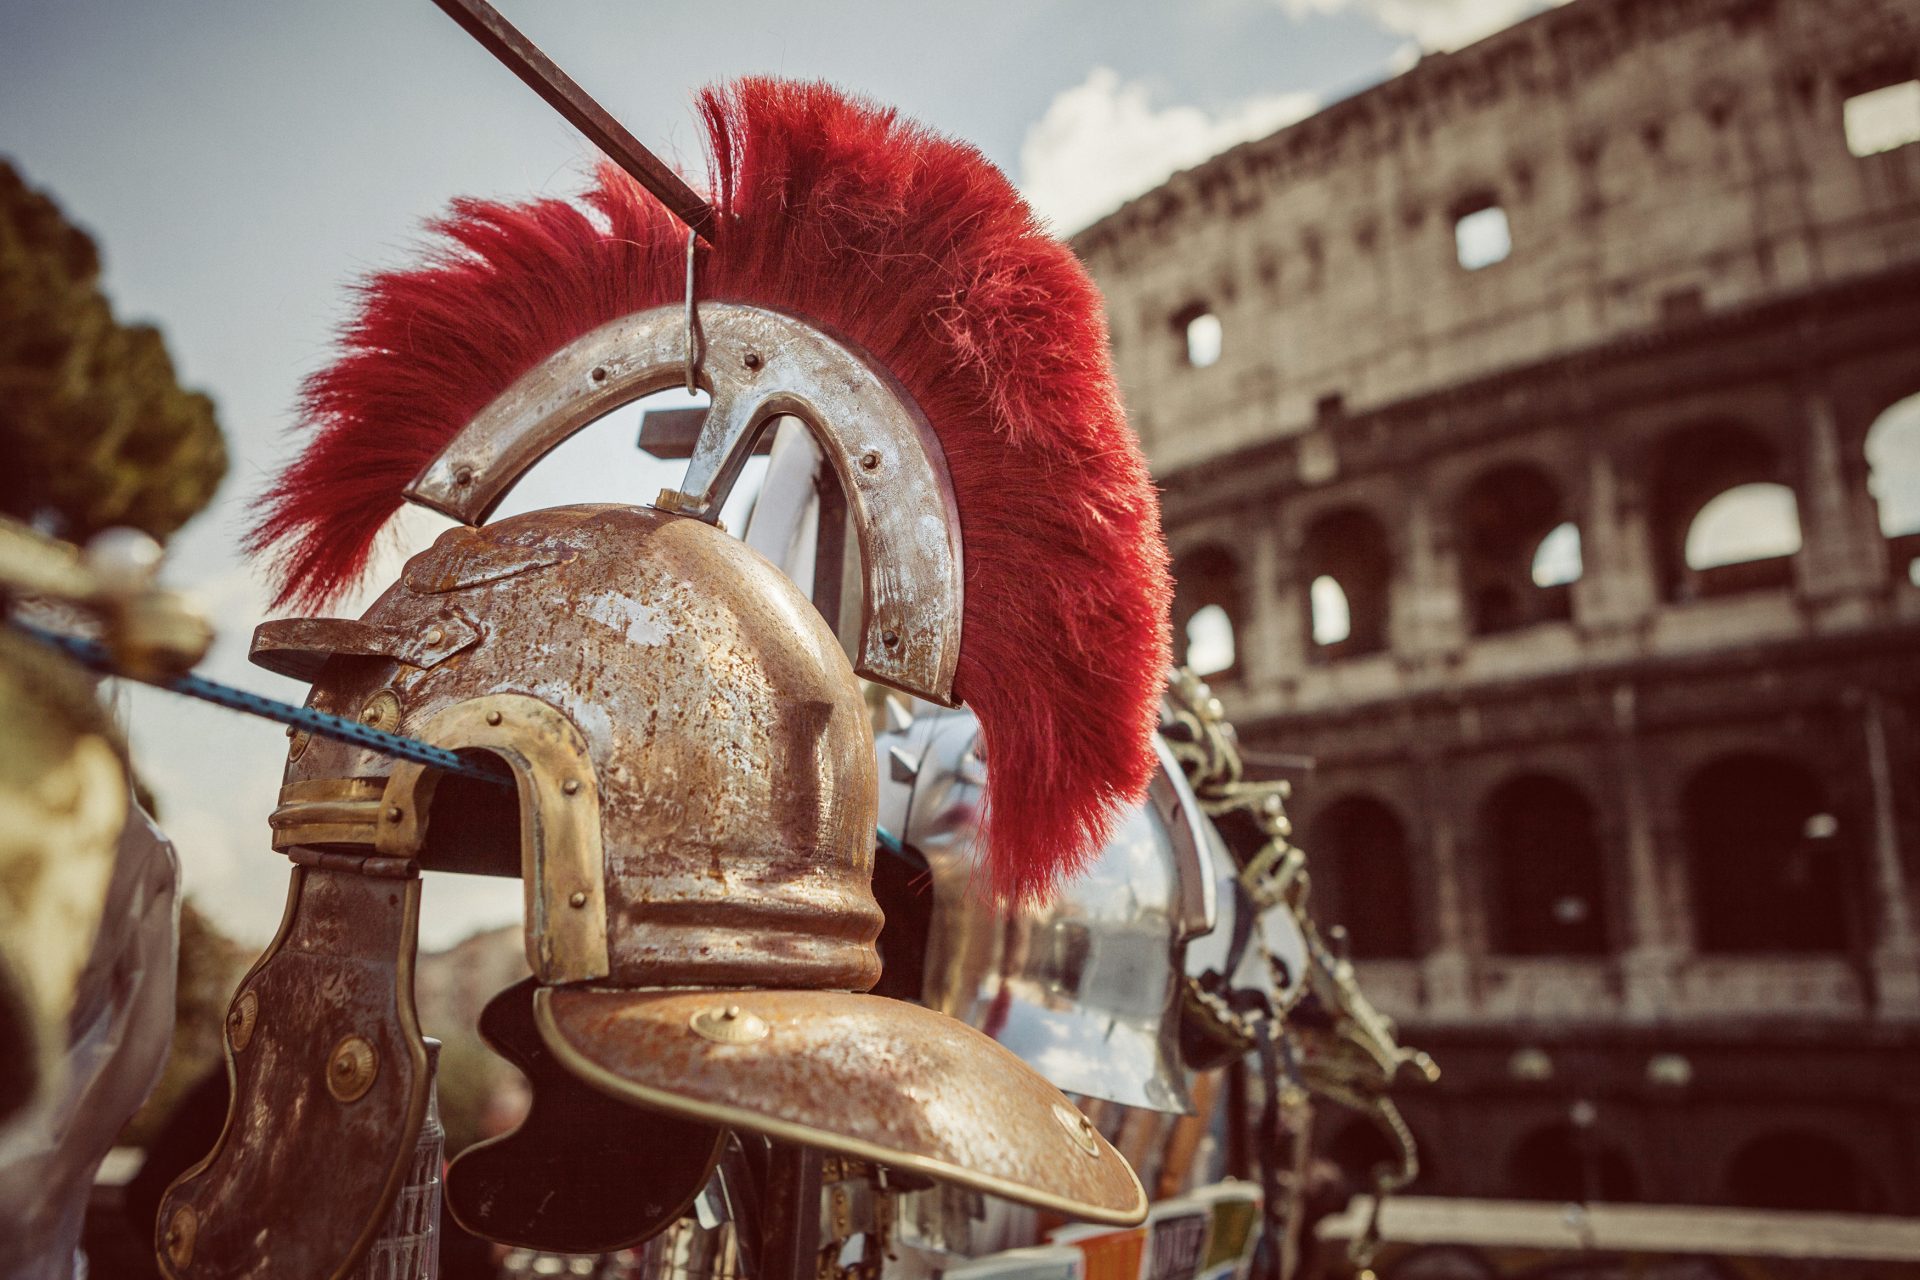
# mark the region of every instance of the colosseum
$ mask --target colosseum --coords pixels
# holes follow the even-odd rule
[[[1425,1152],[1422,1192],[1920,1213],[1920,954],[1914,926],[1920,809],[1920,9],[1908,0],[1574,0],[1181,173],[1075,237],[1110,303],[1114,348],[1132,414],[1162,483],[1177,572],[1176,636],[1219,687],[1254,751],[1310,759],[1294,808],[1321,921],[1342,923],[1365,985],[1445,1074],[1403,1105]],[[1335,1126],[1323,1139],[1335,1158],[1364,1160],[1369,1131]]]

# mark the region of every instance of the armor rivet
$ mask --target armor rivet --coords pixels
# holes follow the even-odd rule
[[[360,719],[370,726],[386,728],[398,723],[401,717],[401,704],[397,695],[390,689],[382,689],[366,702],[360,712]]]
[[[589,896],[583,891],[575,891],[570,895],[569,900],[570,906],[577,909],[582,908],[586,905]]]
[[[899,638],[898,634],[892,631],[887,631],[882,634],[882,645],[888,648],[895,648],[899,643]]]
[[[327,1074],[327,1088],[336,1099],[344,1103],[356,1101],[369,1091],[378,1073],[378,1058],[373,1046],[363,1037],[352,1035],[341,1040],[331,1052]]]
[[[605,382],[608,376],[608,370],[603,366],[598,366],[593,369],[590,376],[593,382],[600,383]]]
[[[1055,1103],[1051,1109],[1056,1120],[1082,1150],[1086,1154],[1098,1159],[1101,1154],[1098,1133],[1090,1120],[1078,1111],[1061,1103]]]
[[[168,1224],[163,1241],[164,1247],[168,1258],[175,1268],[184,1268],[191,1262],[197,1231],[197,1221],[192,1208],[183,1205],[176,1209]]]
[[[770,1028],[765,1020],[744,1010],[738,1005],[710,1006],[696,1011],[689,1019],[689,1029],[704,1039],[718,1044],[737,1045],[754,1043],[763,1039],[769,1034]]]
[[[432,627],[425,633],[424,638],[425,643],[430,646],[436,646],[443,642],[445,635],[444,631],[438,627]]]
[[[470,467],[462,467],[457,470],[454,478],[456,484],[463,487],[471,484],[473,480],[473,473]]]
[[[568,779],[563,784],[563,792],[568,795],[573,795],[578,793],[580,789],[580,782],[576,779]]]
[[[387,808],[386,818],[391,822],[400,822],[404,815],[404,810],[398,805]]]
[[[881,460],[878,451],[868,451],[861,456],[860,462],[863,469],[870,471],[877,469]]]
[[[750,370],[757,370],[761,365],[762,361],[760,356],[757,352],[749,351],[744,354],[743,360],[746,368]]]
[[[488,711],[485,717],[486,723],[490,726],[498,726],[502,721],[502,714],[498,711]]]
[[[246,1050],[257,1020],[258,1002],[255,991],[249,990],[240,995],[227,1016],[227,1028],[229,1043],[236,1053]]]

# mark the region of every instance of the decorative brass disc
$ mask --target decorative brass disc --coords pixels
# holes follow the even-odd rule
[[[246,1050],[257,1021],[258,1009],[258,999],[254,990],[247,990],[240,995],[228,1013],[226,1023],[228,1039],[232,1049],[236,1053]]]
[[[197,1220],[193,1210],[185,1205],[176,1209],[168,1223],[162,1238],[162,1244],[168,1259],[177,1270],[189,1265],[192,1259],[197,1232]]]
[[[359,720],[374,728],[390,732],[395,731],[401,718],[401,704],[397,695],[390,689],[382,689],[368,700],[359,713]]]
[[[1072,1108],[1057,1103],[1052,1106],[1053,1116],[1088,1156],[1098,1159],[1101,1153],[1097,1132],[1091,1120]]]
[[[330,1057],[327,1073],[327,1087],[334,1097],[345,1104],[363,1097],[371,1087],[378,1072],[377,1054],[371,1043],[358,1035],[345,1037],[334,1049]]]

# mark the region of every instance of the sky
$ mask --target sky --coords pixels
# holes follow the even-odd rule
[[[203,673],[297,702],[305,690],[246,663],[247,637],[267,612],[261,580],[237,553],[247,504],[294,449],[292,405],[301,379],[324,364],[357,276],[406,261],[423,222],[454,196],[567,195],[582,186],[589,147],[426,0],[58,0],[0,0],[0,151],[100,241],[106,290],[120,317],[161,326],[183,382],[215,398],[234,462],[217,502],[173,541],[167,572],[214,620],[220,637]],[[695,171],[701,162],[689,100],[700,85],[749,72],[831,80],[980,146],[1065,234],[1185,167],[1406,68],[1425,50],[1455,47],[1543,6],[1542,0],[988,0],[938,6],[879,0],[732,0],[727,5],[603,0],[501,0],[499,7],[646,143]],[[187,892],[224,928],[251,944],[266,941],[280,919],[287,865],[269,849],[266,817],[274,803],[286,745],[280,728],[145,688],[116,693],[140,768],[180,849]],[[675,477],[633,452],[632,412],[577,437],[514,496],[514,509],[593,499],[643,501]],[[426,888],[422,942],[433,948],[520,916],[518,884],[436,874]],[[389,565],[436,533],[436,519],[414,512],[394,537]]]

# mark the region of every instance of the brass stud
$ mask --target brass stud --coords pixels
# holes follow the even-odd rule
[[[360,1036],[351,1035],[339,1041],[330,1055],[327,1073],[327,1088],[339,1102],[348,1103],[358,1100],[369,1091],[378,1073],[378,1059],[372,1043]]]
[[[400,822],[404,816],[404,812],[401,806],[396,805],[388,807],[386,814],[388,821],[396,823]]]
[[[486,723],[490,726],[498,726],[502,721],[502,715],[498,710],[487,711],[485,718]]]
[[[174,1210],[161,1240],[169,1262],[177,1269],[185,1268],[191,1263],[197,1232],[197,1219],[191,1207],[183,1205]]]
[[[881,461],[880,453],[870,450],[861,455],[860,464],[863,469],[870,471],[877,469]]]
[[[247,990],[240,995],[229,1011],[226,1022],[228,1041],[235,1053],[244,1051],[249,1043],[258,1017],[258,999],[254,990]]]
[[[749,351],[744,354],[743,360],[745,367],[750,370],[756,370],[761,367],[762,359],[756,351]]]
[[[586,904],[588,900],[588,895],[583,891],[574,891],[569,898],[569,905],[576,909],[583,908]]]
[[[565,794],[570,796],[578,793],[581,785],[578,779],[573,779],[569,778],[563,784],[562,789]]]
[[[883,646],[890,649],[898,646],[899,642],[899,637],[897,633],[889,630],[884,632],[881,637]]]
[[[430,646],[437,646],[445,640],[445,633],[442,628],[435,626],[428,629],[424,635],[424,642]]]
[[[363,705],[359,717],[364,723],[377,728],[390,728],[399,721],[401,714],[401,705],[398,697],[391,689],[382,689]]]
[[[1061,1103],[1055,1103],[1052,1107],[1052,1115],[1085,1154],[1098,1159],[1101,1155],[1101,1147],[1097,1130],[1087,1117],[1073,1108]]]
[[[472,468],[463,466],[456,471],[454,479],[456,484],[463,487],[470,485],[474,478]]]
[[[770,1032],[770,1027],[764,1019],[744,1010],[737,1004],[722,1006],[710,1006],[697,1011],[689,1018],[689,1029],[710,1042],[726,1045],[739,1045],[755,1043],[765,1038]]]

